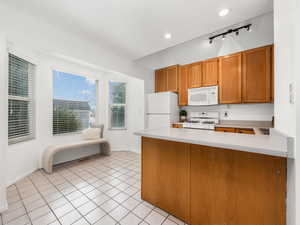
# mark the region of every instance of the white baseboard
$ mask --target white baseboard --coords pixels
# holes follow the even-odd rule
[[[39,166],[39,167],[31,169],[31,170],[26,172],[19,176],[13,179],[8,181],[7,183],[7,187],[13,184],[29,175],[35,171],[41,168],[41,166]],[[134,152],[140,154],[140,151],[136,149],[129,149],[131,150],[125,149],[112,149],[112,151],[116,152],[127,151]]]
[[[7,187],[13,184],[29,175],[35,171],[39,169],[40,168],[35,168],[31,169],[32,170],[26,172],[19,176],[13,179],[8,181],[7,183]]]
[[[5,199],[3,204],[0,209],[0,213],[2,213],[8,209],[8,204],[6,199]]]

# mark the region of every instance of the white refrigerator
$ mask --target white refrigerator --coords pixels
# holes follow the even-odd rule
[[[149,129],[153,129],[166,127],[170,127],[172,123],[177,122],[178,122],[179,118],[178,96],[176,93],[170,92],[161,92],[157,93],[154,93],[148,94],[147,99],[147,128]]]

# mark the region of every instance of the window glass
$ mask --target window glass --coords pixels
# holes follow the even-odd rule
[[[88,78],[58,71],[53,71],[53,81],[54,87],[53,94],[54,92],[53,101],[53,135],[77,132],[90,127],[92,123],[95,123],[96,105],[96,81]]]
[[[110,81],[109,84],[109,94],[110,98],[109,102],[110,102],[109,108],[110,112],[110,128],[113,129],[122,129],[126,128],[126,83],[120,82],[114,82]]]
[[[35,65],[27,61],[12,54],[9,54],[9,68],[8,91],[8,133],[9,143],[11,144],[32,139],[34,136],[34,131],[33,104],[33,78],[35,71]]]

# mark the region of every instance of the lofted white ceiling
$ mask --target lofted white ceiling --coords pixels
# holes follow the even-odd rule
[[[47,1],[35,0],[28,0],[24,1],[16,0],[0,0],[2,2],[14,7],[20,8],[30,14],[69,31],[84,34],[88,40],[94,40],[99,41],[99,44],[107,44],[126,54],[132,59],[137,59],[164,49],[214,31],[265,13],[272,11],[273,7],[273,0],[87,0],[51,0]],[[230,13],[224,17],[219,17],[218,12],[224,8],[230,8]],[[172,33],[172,38],[168,40],[164,39],[164,34],[168,32]]]

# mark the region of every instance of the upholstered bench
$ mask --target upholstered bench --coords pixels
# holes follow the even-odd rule
[[[44,170],[48,173],[52,173],[53,167],[53,159],[55,154],[59,152],[66,151],[71,151],[78,148],[78,147],[82,147],[99,144],[100,146],[100,154],[108,156],[110,155],[110,147],[108,142],[106,139],[102,138],[103,134],[103,125],[99,125],[101,126],[95,126],[98,127],[93,129],[98,129],[98,136],[96,137],[90,138],[84,137],[84,139],[76,142],[75,143],[63,144],[56,145],[50,146],[43,152],[42,161],[42,166]]]

